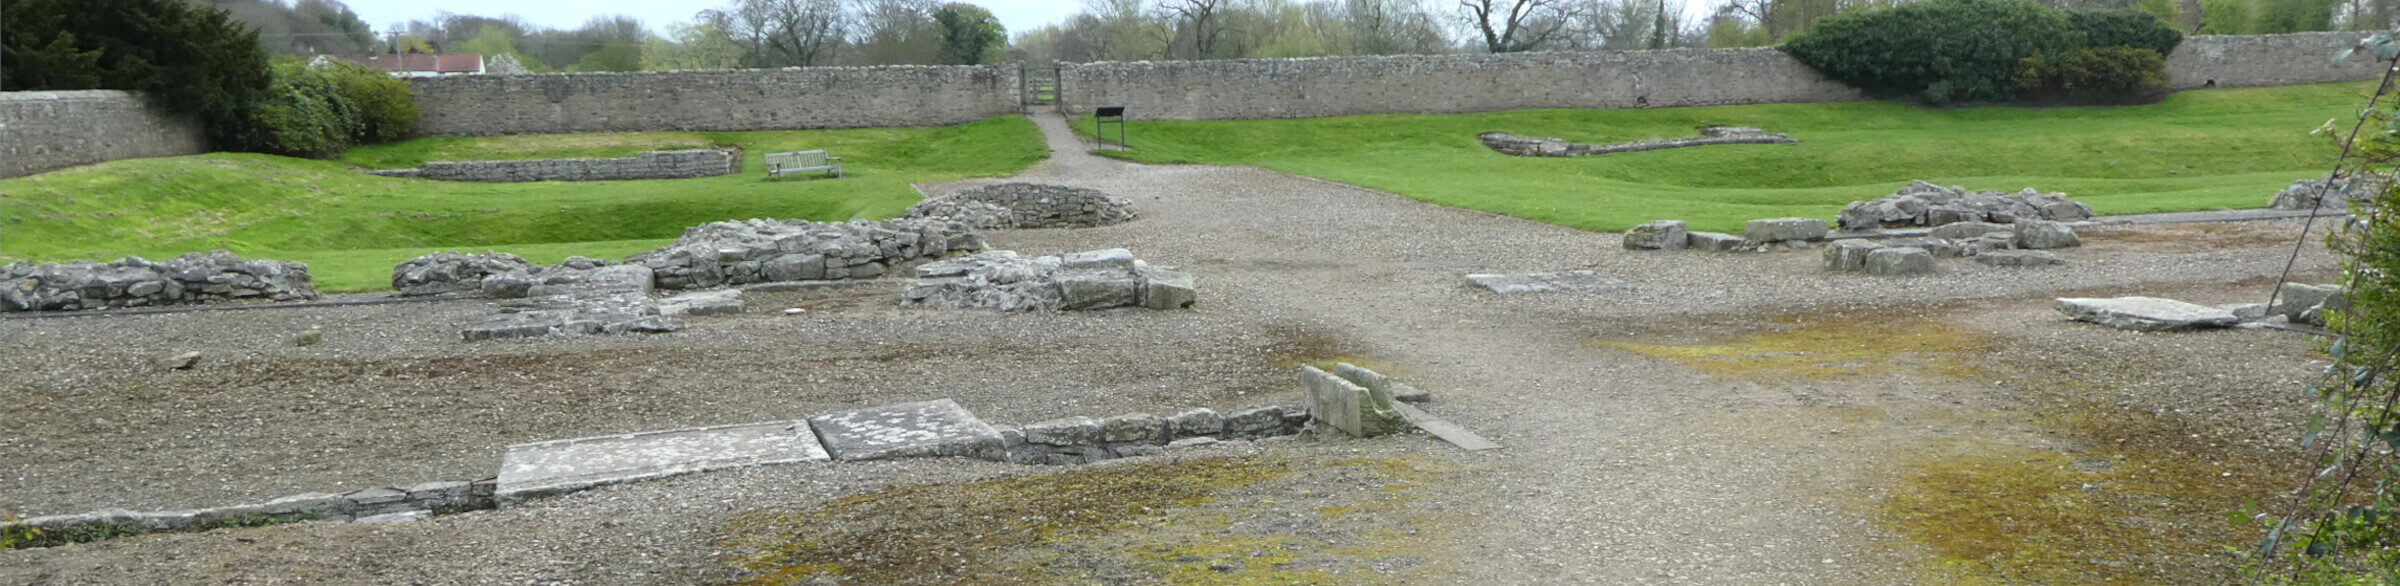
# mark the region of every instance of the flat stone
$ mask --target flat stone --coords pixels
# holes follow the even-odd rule
[[[1176,440],[1167,444],[1166,448],[1175,449],[1212,445],[1221,442],[1217,438],[1208,436],[1197,436]]]
[[[740,313],[746,308],[742,296],[743,292],[740,288],[686,293],[670,297],[660,302],[659,309],[660,316],[700,316],[734,314]]]
[[[1740,250],[1746,243],[1745,239],[1737,235],[1715,232],[1688,232],[1688,247],[1692,249],[1715,252],[1731,252]]]
[[[1101,439],[1106,442],[1114,443],[1137,442],[1155,444],[1162,444],[1169,440],[1169,432],[1165,419],[1153,415],[1137,413],[1108,418],[1101,422]]]
[[[1413,406],[1404,404],[1395,404],[1395,411],[1407,422],[1443,440],[1468,451],[1481,451],[1501,448],[1501,446],[1457,425],[1433,416]]]
[[[356,519],[352,523],[373,525],[386,524],[397,524],[421,522],[431,518],[431,513],[423,510],[413,510],[368,516]]]
[[[188,370],[197,365],[203,357],[202,353],[195,351],[191,351],[160,359],[159,363],[162,368],[173,370]]]
[[[823,461],[829,456],[804,421],[775,422],[682,429],[521,444],[508,447],[500,473],[495,494],[506,503],[540,495],[564,493],[599,486],[730,468]]]
[[[1057,446],[1076,446],[1094,443],[1100,439],[1102,428],[1099,421],[1089,417],[1076,416],[1034,423],[1024,426],[1021,431],[1027,443]]]
[[[1830,231],[1829,223],[1824,220],[1811,218],[1776,218],[1753,220],[1746,222],[1743,235],[1746,240],[1756,243],[1772,243],[1790,241],[1822,240]]]
[[[1084,310],[1103,309],[1136,305],[1139,299],[1141,286],[1129,275],[1122,275],[1096,272],[1060,273],[1056,279],[1061,299],[1060,310]]]
[[[885,406],[850,412],[817,416],[809,419],[818,437],[834,458],[845,460],[871,460],[910,457],[970,457],[1002,461],[1006,459],[999,433],[950,399]]]
[[[1591,271],[1569,271],[1550,273],[1489,274],[1472,274],[1465,276],[1472,284],[1502,295],[1549,292],[1601,292],[1625,289],[1627,285],[1624,281],[1600,275]]]
[[[1638,225],[1625,232],[1622,243],[1626,250],[1672,250],[1685,248],[1690,244],[1685,222],[1676,220],[1659,220]]]
[[[1130,270],[1134,268],[1135,258],[1129,250],[1122,248],[1109,249],[1063,254],[1059,256],[1061,268],[1070,270],[1081,269],[1117,269]]]
[[[1184,272],[1153,268],[1143,268],[1138,270],[1141,280],[1141,289],[1139,293],[1139,306],[1155,310],[1186,309],[1195,304],[1197,299],[1194,277]]]
[[[1909,247],[1925,249],[1937,258],[1956,258],[1965,256],[1965,249],[1958,243],[1951,240],[1921,236],[1919,237],[1900,237],[1882,241],[1885,247]]]
[[[2119,329],[2142,331],[2167,331],[2203,328],[2229,327],[2242,321],[2232,311],[2167,299],[2144,297],[2125,297],[2121,298],[2060,298],[2055,300],[2054,307],[2071,318]]]
[[[1978,254],[1974,258],[1977,263],[1994,266],[2047,266],[2064,264],[2066,260],[2053,253],[2036,250],[1993,250]]]
[[[2008,225],[1984,222],[1957,222],[1944,224],[1934,227],[1927,233],[1929,237],[1954,241],[1971,239],[1985,234],[2007,232],[2011,230]]]
[[[1168,417],[1168,424],[1174,437],[1183,438],[1203,436],[1218,436],[1226,431],[1225,418],[1211,409],[1202,408],[1179,413]]]
[[[2261,303],[2235,303],[2215,306],[2230,312],[2245,322],[2257,320],[2262,318],[2267,314],[2268,305]]]

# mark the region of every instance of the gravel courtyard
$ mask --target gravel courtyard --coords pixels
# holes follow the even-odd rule
[[[1372,440],[1302,439],[1205,448],[1076,469],[931,459],[768,467],[609,487],[513,507],[396,525],[299,524],[137,537],[0,554],[0,584],[655,584],[761,580],[740,562],[749,514],[839,506],[890,488],[1232,461],[1272,471],[1126,528],[1035,541],[936,573],[853,577],[863,582],[1188,582],[1238,578],[1369,583],[1631,583],[1784,584],[1941,583],[1942,542],[1890,519],[1927,463],[1993,454],[2144,454],[2221,473],[2222,484],[2268,491],[2287,484],[2272,462],[2295,442],[2306,408],[2300,388],[2322,364],[2306,335],[2273,329],[2142,335],[2063,321],[2050,297],[2148,295],[2205,303],[2264,302],[2300,228],[2299,221],[2105,227],[2089,231],[2063,267],[2001,268],[1950,259],[1936,277],[1883,278],[1824,272],[1814,251],[1753,254],[1621,251],[1618,237],[1424,203],[1329,182],[1247,168],[1136,165],[1088,155],[1054,116],[1039,118],[1055,155],[1021,180],[1096,188],[1131,200],[1142,218],[1102,229],[995,231],[991,245],[1031,255],[1118,247],[1197,275],[1202,300],[1192,310],[1033,314],[897,309],[891,284],[750,296],[747,314],[693,319],[679,333],[463,343],[457,331],[489,309],[483,300],[0,321],[0,511],[29,516],[114,508],[175,509],[264,500],[286,494],[490,476],[508,444],[658,429],[765,421],[909,401],[951,398],[998,426],[1071,416],[1302,404],[1292,368],[1308,360],[1356,360],[1435,393],[1426,409],[1506,446],[1470,454],[1420,434]],[[1497,296],[1464,283],[1466,273],[1593,270],[1631,283],[1614,293]],[[2223,570],[2228,560],[2149,553],[2130,543],[2116,570],[2148,582]],[[2330,281],[2333,259],[2312,244],[2296,281]],[[877,519],[847,518],[828,535],[894,534]],[[206,358],[192,371],[161,371],[152,360],[196,349]],[[324,344],[297,348],[291,336],[322,329]],[[932,196],[980,183],[920,186]]]

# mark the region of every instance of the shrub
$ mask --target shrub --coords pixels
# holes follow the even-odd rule
[[[1810,30],[1792,37],[1781,49],[1816,70],[1879,97],[1914,96],[1937,106],[1962,101],[2006,101],[2014,97],[2013,75],[2023,59],[2038,54],[2064,55],[2085,45],[2085,37],[2067,14],[2029,0],[1931,0],[1889,8],[1823,18]]]
[[[2151,50],[2160,56],[2171,55],[2184,36],[2156,15],[2138,10],[2114,10],[2071,13],[2071,19],[2075,26],[2086,34],[2087,46],[2096,48],[2133,47]]]
[[[354,145],[388,142],[405,138],[413,132],[420,115],[410,84],[380,70],[352,63],[341,62],[329,65],[329,71],[340,81],[341,91],[358,112],[358,128],[349,141]]]
[[[2060,103],[2147,103],[2163,98],[2168,88],[2163,56],[2151,49],[2125,46],[2091,49],[2076,49],[2051,59],[2039,54],[2021,60],[2014,77],[2016,85],[2022,97]]]

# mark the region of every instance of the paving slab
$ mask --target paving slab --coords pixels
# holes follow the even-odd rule
[[[1468,451],[1482,451],[1503,447],[1455,424],[1431,415],[1411,405],[1403,403],[1397,403],[1392,406],[1403,418],[1420,429]]]
[[[816,434],[832,457],[847,461],[918,457],[968,457],[1006,461],[1000,433],[951,400],[939,400],[893,405],[813,417],[809,421]]]
[[[1499,294],[1517,294],[1551,292],[1598,292],[1622,290],[1628,286],[1625,281],[1601,275],[1591,271],[1568,271],[1562,272],[1499,274],[1470,274],[1465,277],[1473,284]]]
[[[780,421],[776,422],[659,431],[522,444],[509,446],[498,479],[496,495],[502,502],[517,502],[529,497],[577,491],[594,487],[726,468],[825,461],[830,457],[804,421]]]
[[[2168,331],[2230,327],[2243,321],[2231,310],[2167,299],[2146,297],[2124,297],[2120,298],[2059,298],[2054,301],[2054,308],[2075,320],[2095,323],[2113,328],[2140,331]]]

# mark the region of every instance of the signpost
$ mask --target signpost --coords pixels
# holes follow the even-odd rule
[[[1123,150],[1130,150],[1126,140],[1126,127],[1125,106],[1099,106],[1095,111],[1096,126],[1095,131],[1096,137],[1102,146],[1108,145],[1106,129],[1109,124],[1115,124],[1119,130],[1116,145]]]

